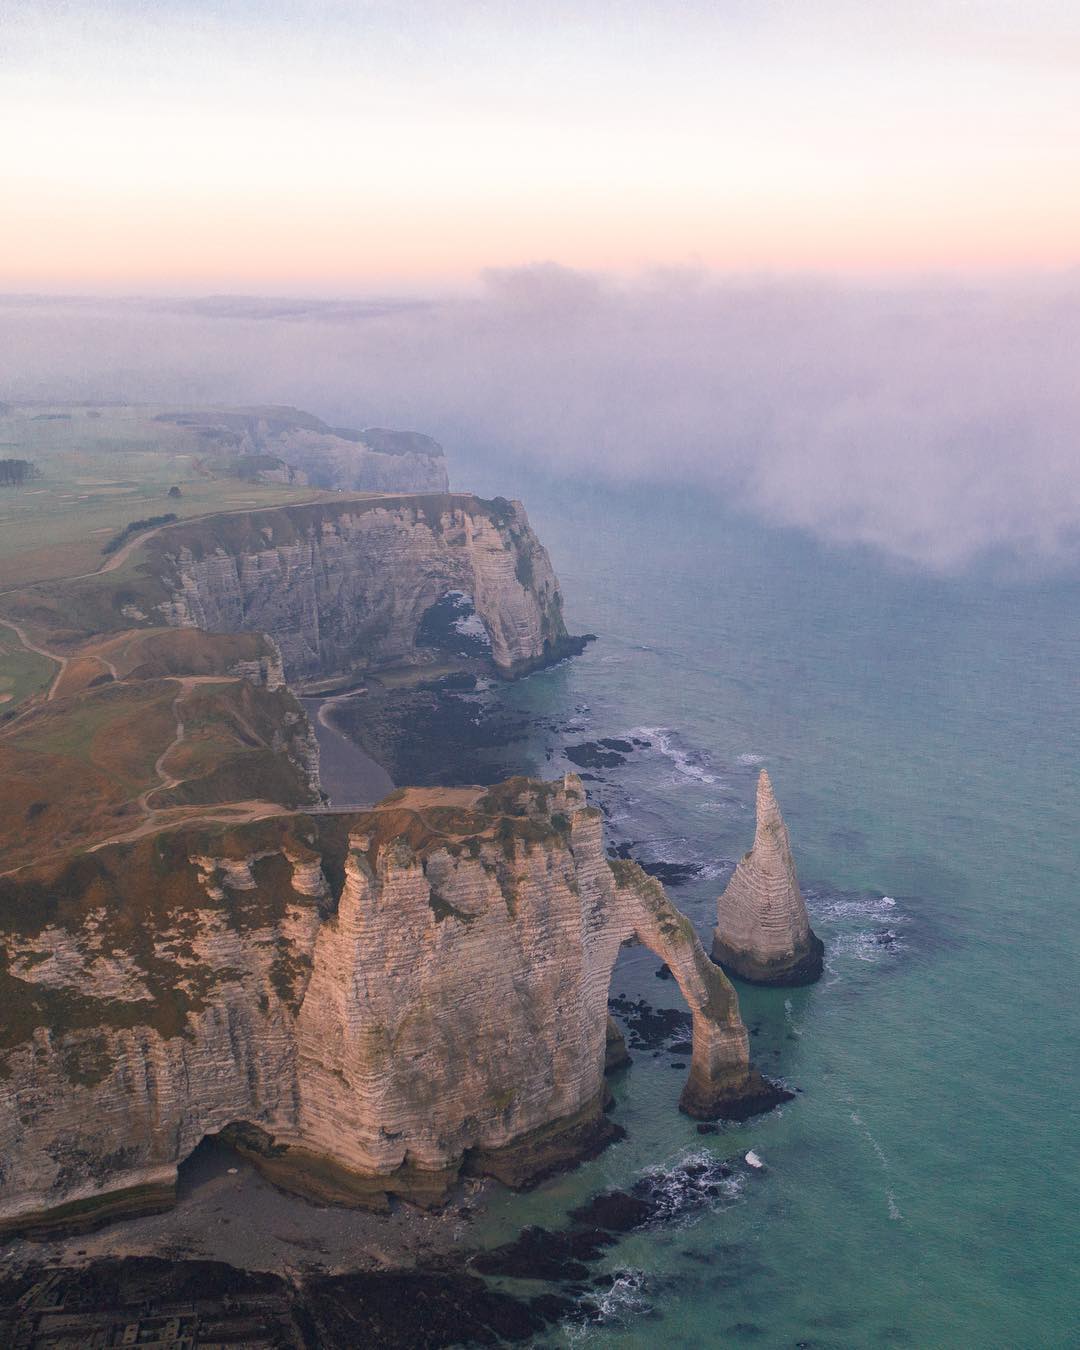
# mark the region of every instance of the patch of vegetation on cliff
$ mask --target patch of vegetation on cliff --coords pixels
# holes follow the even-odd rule
[[[518,547],[515,565],[515,577],[525,590],[531,590],[534,584],[535,576],[531,555],[524,549],[518,540]]]
[[[69,1080],[77,1085],[91,1087],[104,1080],[112,1070],[114,1061],[104,1036],[97,1034],[85,1039],[70,1041],[65,1047],[62,1057],[64,1071]]]
[[[488,815],[517,817],[550,815],[550,803],[560,791],[560,784],[517,775],[491,787],[476,803],[476,810]]]
[[[241,933],[280,925],[290,906],[311,906],[317,902],[292,890],[292,870],[281,850],[299,858],[318,856],[307,842],[318,837],[310,817],[291,816],[253,822],[244,826],[179,830],[77,856],[49,867],[0,878],[0,1004],[6,1014],[0,1024],[0,1050],[9,1050],[28,1039],[36,1027],[44,1026],[57,1036],[81,1029],[148,1027],[167,1039],[189,1033],[188,1017],[204,1008],[221,986],[244,981],[245,971],[194,963],[192,941],[205,921],[200,914],[217,912],[226,925]],[[10,973],[10,959],[21,938],[33,938],[49,927],[63,928],[84,943],[88,955],[128,957],[149,994],[149,999],[98,999],[69,987],[57,988],[18,978]],[[223,887],[223,898],[214,899],[203,884],[191,856],[247,858],[263,853],[251,867],[258,886],[249,892]],[[305,971],[304,956],[285,947],[276,951],[270,974],[277,992],[286,991],[285,1002],[295,1001],[297,983]]]
[[[438,923],[452,917],[466,924],[472,923],[476,916],[465,912],[455,906],[432,886],[429,893],[429,905]]]
[[[279,935],[275,940],[275,953],[270,969],[270,980],[280,1001],[294,1013],[298,1012],[312,967],[311,957],[306,953],[296,951],[285,938]]]

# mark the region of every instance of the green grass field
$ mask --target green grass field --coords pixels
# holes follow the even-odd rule
[[[11,712],[25,699],[46,688],[58,668],[53,662],[25,648],[14,630],[0,623],[0,718]]]
[[[156,408],[19,407],[0,417],[0,458],[26,458],[37,464],[42,476],[20,488],[0,487],[0,593],[14,587],[95,570],[104,561],[101,546],[130,521],[169,512],[185,518],[212,512],[281,505],[331,496],[314,489],[211,476],[202,462],[208,453],[194,429],[155,421]],[[172,499],[167,494],[174,484],[183,495]]]

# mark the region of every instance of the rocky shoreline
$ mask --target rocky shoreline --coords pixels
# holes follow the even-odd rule
[[[303,1206],[270,1188],[224,1153],[195,1161],[204,1174],[173,1215],[174,1242],[166,1245],[150,1219],[101,1236],[38,1248],[16,1243],[0,1262],[0,1331],[6,1344],[34,1344],[51,1336],[109,1345],[133,1326],[139,1342],[189,1338],[319,1350],[375,1343],[386,1350],[523,1343],[560,1324],[584,1328],[603,1320],[605,1303],[626,1280],[643,1286],[645,1277],[618,1264],[618,1244],[629,1234],[683,1224],[697,1214],[729,1204],[754,1173],[742,1159],[722,1160],[702,1150],[645,1173],[625,1191],[603,1191],[568,1212],[561,1228],[525,1227],[513,1240],[483,1250],[468,1241],[472,1199],[461,1198],[439,1216],[409,1216],[407,1227],[388,1218]],[[223,1214],[222,1192],[228,1188],[260,1208],[255,1216],[259,1231],[291,1225],[276,1241],[289,1252],[287,1261],[246,1257],[256,1222],[234,1229],[239,1213]],[[354,1234],[348,1261],[341,1261],[342,1229]],[[174,1239],[180,1219],[192,1235],[189,1246]],[[369,1240],[364,1250],[354,1240],[358,1227]]]
[[[40,1330],[70,1317],[89,1328],[109,1317],[136,1319],[153,1333],[156,1318],[227,1330],[242,1327],[260,1344],[351,1346],[360,1331],[386,1347],[522,1342],[561,1322],[590,1320],[599,1300],[624,1273],[595,1274],[594,1267],[624,1233],[657,1222],[662,1207],[646,1178],[626,1193],[605,1193],[572,1213],[566,1231],[526,1230],[512,1242],[484,1252],[469,1243],[470,1227],[488,1186],[465,1172],[435,1212],[394,1201],[377,1213],[323,1205],[282,1193],[263,1163],[261,1174],[220,1140],[207,1140],[183,1168],[178,1205],[167,1215],[148,1205],[145,1216],[94,1233],[9,1243],[0,1264],[0,1324],[14,1335],[31,1323]],[[345,739],[335,725],[343,707],[358,706],[368,727],[382,722],[384,740],[412,778],[445,775],[447,761],[430,726],[416,716],[418,707],[430,707],[432,718],[453,716],[464,685],[477,677],[459,673],[430,680],[414,678],[396,686],[330,702],[322,728]],[[605,1115],[592,1113],[576,1129],[558,1132],[547,1147],[523,1140],[521,1166],[510,1156],[486,1172],[511,1186],[529,1185],[595,1155],[623,1131]],[[666,1043],[671,1054],[692,1054],[689,1012],[630,1005],[616,997],[611,1006],[627,1023],[632,1051]],[[521,765],[509,758],[529,727],[497,712],[478,733],[462,733],[474,752],[507,754],[495,777]],[[687,1204],[702,1205],[716,1200],[733,1167],[705,1154],[680,1183]],[[746,1094],[741,1119],[792,1095],[761,1080],[761,1092]],[[366,752],[381,743],[371,734],[348,741],[356,753],[348,769],[386,773]],[[607,1064],[613,1070],[631,1059],[617,1027],[609,1021]],[[534,1292],[521,1296],[488,1283],[503,1278],[529,1281]],[[627,863],[634,847],[625,841],[610,848],[617,862]],[[452,757],[458,767],[475,765],[466,753]],[[602,745],[597,753],[619,754],[622,747]],[[711,1102],[703,1102],[700,1115],[711,1116]]]

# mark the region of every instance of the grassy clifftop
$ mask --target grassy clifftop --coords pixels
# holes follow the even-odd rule
[[[111,645],[122,661],[140,662],[118,681],[109,673],[66,695],[42,703],[0,734],[0,855],[5,870],[167,824],[189,812],[243,801],[302,806],[318,800],[309,780],[309,728],[295,700],[286,688],[271,689],[225,671],[253,661],[266,640],[257,635],[208,635],[183,632],[175,643],[169,633],[141,643],[128,636]],[[164,667],[181,665],[185,646],[191,656],[188,666],[221,668],[219,674],[165,674]],[[62,678],[80,679],[80,667],[108,658],[99,654],[70,663]]]
[[[197,560],[221,550],[232,555],[291,545],[342,516],[381,511],[405,512],[437,531],[444,514],[456,510],[482,515],[513,533],[516,516],[512,504],[500,498],[488,500],[465,493],[411,494],[327,493],[318,501],[218,512],[164,526],[132,540],[130,549],[116,556],[116,566],[90,574],[23,586],[0,594],[0,614],[25,625],[48,642],[66,648],[97,635],[129,630],[134,622],[151,622],[157,606],[171,598],[168,581],[175,576],[175,557],[184,548]]]

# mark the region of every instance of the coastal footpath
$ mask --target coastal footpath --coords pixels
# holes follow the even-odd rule
[[[68,1231],[171,1204],[179,1165],[210,1135],[230,1141],[279,1186],[324,1201],[385,1209],[391,1195],[437,1207],[461,1175],[486,1175],[522,1187],[594,1153],[619,1132],[606,1115],[605,1071],[626,1057],[606,1008],[612,969],[623,944],[643,942],[672,970],[692,1013],[694,1046],[680,1107],[696,1119],[745,1118],[787,1096],[753,1069],[735,991],[653,877],[605,854],[602,819],[573,774],[553,784],[518,778],[492,788],[398,790],[371,810],[330,810],[321,791],[316,740],[289,683],[436,663],[429,616],[447,597],[469,606],[486,633],[489,670],[510,679],[582,649],[565,629],[559,585],[520,503],[456,494],[348,495],[155,525],[92,573],[15,589],[0,597],[3,619],[58,668],[49,686],[0,725],[0,1003],[0,1229],[11,1233]]]

